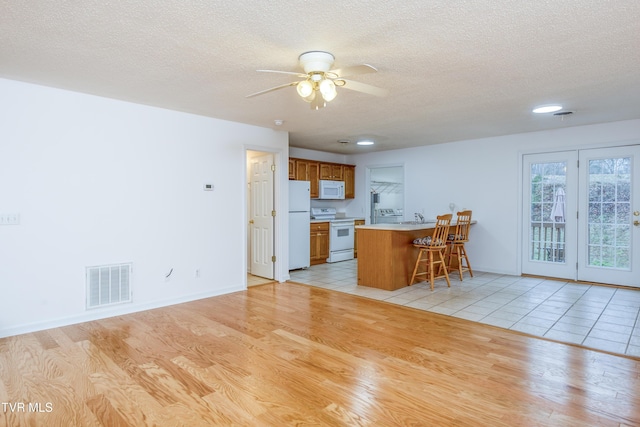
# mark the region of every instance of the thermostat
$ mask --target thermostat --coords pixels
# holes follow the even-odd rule
[[[204,184],[203,187],[204,191],[213,191],[214,189],[214,185],[212,184]]]

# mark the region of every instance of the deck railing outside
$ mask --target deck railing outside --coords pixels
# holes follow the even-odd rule
[[[531,260],[536,261],[556,262],[561,263],[565,262],[565,222],[532,222],[530,228]]]

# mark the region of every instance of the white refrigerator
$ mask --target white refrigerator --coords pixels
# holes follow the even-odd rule
[[[310,182],[291,180],[289,183],[289,270],[308,268],[310,265]]]

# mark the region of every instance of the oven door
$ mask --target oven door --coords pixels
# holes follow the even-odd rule
[[[354,236],[355,228],[353,220],[347,220],[343,221],[332,221],[330,227],[329,254],[328,263],[350,260],[354,259]]]

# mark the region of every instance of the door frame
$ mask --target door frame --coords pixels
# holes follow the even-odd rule
[[[273,179],[274,179],[273,204],[276,215],[274,223],[273,236],[274,254],[276,258],[274,265],[274,281],[283,282],[288,280],[288,249],[284,243],[288,241],[287,225],[288,221],[286,214],[288,210],[287,191],[284,186],[288,181],[288,150],[274,149],[258,145],[244,144],[244,173],[245,179],[242,186],[244,205],[243,219],[245,225],[243,229],[243,274],[244,288],[247,289],[247,271],[250,263],[249,252],[249,209],[250,205],[249,194],[249,152],[259,152],[265,154],[272,154],[274,158],[274,164],[276,168]]]
[[[274,194],[275,184],[275,159],[272,153],[257,152],[251,151],[252,156],[247,156],[248,183],[247,187],[248,195],[248,237],[247,241],[248,247],[248,272],[253,275],[271,280],[275,278],[275,262],[271,260],[275,253],[274,237],[275,223],[275,218],[272,214],[275,210]],[[253,204],[259,198],[260,204],[264,202],[264,206],[254,206]],[[269,231],[268,235],[262,235],[265,230]],[[255,211],[259,207],[261,212]],[[265,187],[266,182],[269,186]]]
[[[640,139],[627,139],[629,140],[611,141],[580,145],[569,145],[563,146],[560,142],[555,146],[548,146],[543,148],[520,150],[518,152],[518,188],[522,190],[524,183],[524,156],[526,155],[562,152],[567,151],[573,151],[630,146],[640,145]],[[522,262],[524,254],[523,251],[523,243],[527,238],[523,232],[524,196],[521,191],[518,191],[517,218],[517,225],[518,229],[516,246],[517,250],[516,265],[516,271],[518,275],[522,275]]]
[[[393,162],[395,163],[383,164],[378,164],[366,165],[365,170],[365,185],[364,189],[365,199],[365,220],[368,225],[371,219],[371,197],[370,193],[371,185],[371,172],[373,169],[392,168],[402,168],[403,190],[402,198],[403,200],[403,211],[406,216],[406,207],[407,203],[406,192],[406,184],[407,180],[406,175],[406,167],[404,162]]]

